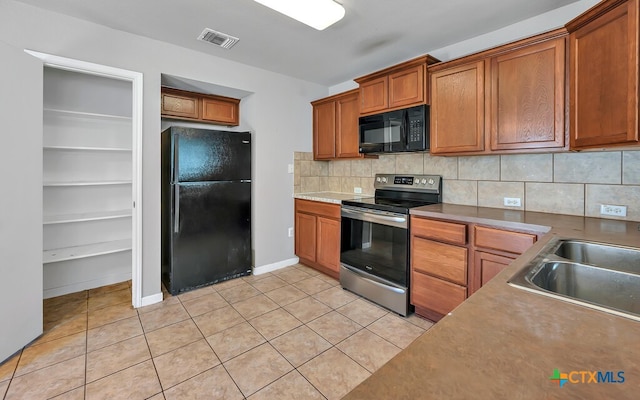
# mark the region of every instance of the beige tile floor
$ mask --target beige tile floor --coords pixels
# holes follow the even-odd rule
[[[237,279],[175,296],[165,295],[164,302],[137,309],[131,307],[129,282],[44,300],[44,335],[0,365],[0,397],[7,400],[20,399],[168,399],[339,399],[433,325],[414,315],[402,318],[353,294],[341,289],[337,281],[299,264],[270,273]]]

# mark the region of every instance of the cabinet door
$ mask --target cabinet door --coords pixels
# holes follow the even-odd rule
[[[638,30],[638,0],[630,0],[603,14],[570,34],[570,140],[571,148],[585,148],[606,145],[633,143],[638,143]]]
[[[358,124],[359,112],[358,93],[353,94],[336,100],[336,156],[339,158],[353,158],[362,156],[359,152],[359,129]]]
[[[314,144],[313,148],[314,152],[314,159],[330,159],[335,157],[335,138],[336,120],[335,101],[329,101],[329,102],[318,104],[313,107],[313,134]]]
[[[295,227],[295,252],[298,257],[314,262],[316,261],[316,234],[317,230],[316,223],[316,216],[297,212],[296,214]]]
[[[235,101],[218,99],[202,98],[202,119],[204,120],[216,122],[231,126],[237,126],[239,123],[239,102]]]
[[[485,90],[484,61],[477,62],[431,73],[431,153],[437,154],[484,151],[485,117]]]
[[[360,114],[362,115],[382,111],[387,109],[389,105],[388,98],[388,77],[385,76],[360,84]]]
[[[339,271],[340,245],[340,222],[336,220],[321,217],[317,217],[317,248],[316,261],[320,264],[338,273]]]
[[[166,93],[164,92],[160,95],[162,96],[161,107],[161,115],[199,119],[199,100],[196,96],[192,97],[182,94]]]
[[[490,113],[491,133],[491,150],[502,150],[564,147],[565,137],[565,38],[559,38],[520,49],[491,59],[491,109]]]
[[[470,294],[472,294],[503,270],[509,266],[513,259],[506,257],[480,251],[475,251],[474,258],[474,276],[473,281],[470,287]]]
[[[412,68],[394,73],[389,76],[389,108],[404,107],[424,103],[425,99],[425,65],[419,65]]]

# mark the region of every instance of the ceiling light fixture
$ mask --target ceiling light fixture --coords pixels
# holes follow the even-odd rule
[[[255,1],[276,11],[288,16],[314,28],[318,30],[322,30],[342,19],[345,14],[345,10],[343,6],[332,0],[255,0]]]

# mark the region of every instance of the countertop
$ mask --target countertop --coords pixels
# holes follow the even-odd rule
[[[508,285],[507,280],[517,271],[522,268],[554,237],[584,239],[640,247],[640,223],[602,219],[442,204],[411,209],[411,214],[484,224],[508,228],[527,228],[547,232],[536,244],[517,259],[507,268],[347,395],[347,400],[362,399],[637,399],[640,387],[640,322],[535,294]],[[567,383],[562,387],[550,379],[555,369],[562,373],[577,371],[612,371],[614,380],[618,380],[618,372],[623,371],[624,383]],[[572,374],[573,379],[582,380],[582,374]],[[584,372],[585,381],[589,381],[590,374]]]
[[[347,200],[360,199],[364,198],[373,197],[372,195],[358,194],[354,194],[335,192],[314,192],[312,193],[297,193],[292,196],[295,198],[316,201],[331,203],[336,204],[341,204],[342,200]]]

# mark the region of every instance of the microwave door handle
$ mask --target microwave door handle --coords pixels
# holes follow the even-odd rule
[[[389,151],[390,150],[389,145],[390,147],[391,137],[391,120],[386,116],[384,116],[383,123],[383,146],[385,151]]]
[[[402,122],[400,126],[400,134],[401,142],[400,144],[403,148],[403,150],[408,150],[409,148],[409,144],[407,138],[407,134],[409,127],[409,114],[407,110],[404,110],[402,114]]]

